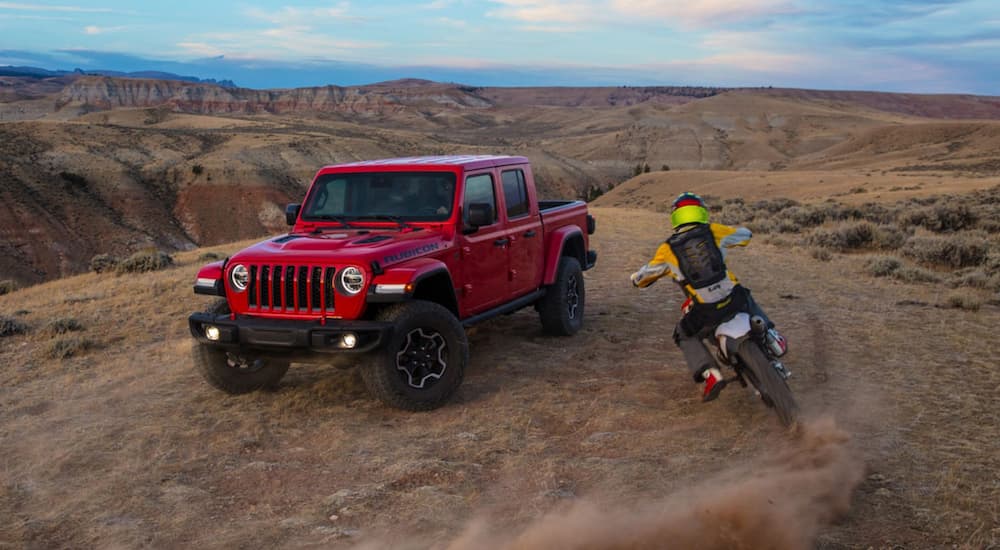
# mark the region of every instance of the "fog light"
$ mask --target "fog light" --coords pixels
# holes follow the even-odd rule
[[[205,334],[207,339],[213,341],[218,341],[220,338],[220,331],[218,327],[210,325],[205,326]]]
[[[342,336],[341,341],[341,345],[343,348],[350,349],[354,348],[357,344],[357,336],[352,333],[347,333]]]

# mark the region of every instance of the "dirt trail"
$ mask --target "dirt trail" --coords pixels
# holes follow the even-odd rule
[[[489,534],[489,520],[482,519],[448,546],[448,550],[470,550],[478,548],[501,548],[511,550],[574,549],[662,549],[666,540],[675,548],[727,549],[734,548],[769,548],[800,549],[813,548],[819,529],[848,512],[853,492],[863,478],[864,467],[849,447],[849,438],[830,418],[800,426],[800,432],[782,448],[722,473],[696,486],[676,493],[665,499],[643,503],[602,503],[586,500],[552,513],[533,523],[512,539]]]
[[[1000,470],[999,352],[983,346],[1000,322],[1000,309],[986,304],[979,312],[938,309],[939,288],[860,277],[862,259],[844,255],[820,263],[803,250],[760,239],[731,257],[732,266],[790,339],[791,388],[811,417],[833,417],[792,439],[752,394],[734,386],[713,403],[702,404],[670,336],[679,303],[678,289],[662,283],[638,292],[626,276],[650,256],[665,232],[665,216],[647,211],[597,208],[599,265],[587,274],[586,328],[574,338],[546,338],[532,310],[493,320],[470,332],[471,364],[454,403],[423,415],[387,409],[369,399],[355,372],[296,364],[277,391],[230,398],[208,388],[190,366],[186,315],[207,303],[190,292],[201,251],[178,255],[177,268],[138,277],[84,275],[0,296],[0,310],[32,326],[29,334],[0,338],[0,518],[0,547],[318,547],[471,548],[481,540],[510,548],[544,548],[553,540],[579,542],[579,547],[654,547],[657,537],[730,547],[735,539],[757,547],[987,547],[1000,541],[1000,491],[994,473]],[[91,347],[61,361],[50,357],[50,345],[68,338],[86,339]],[[74,317],[85,329],[69,335],[51,334],[44,325],[56,317]],[[701,523],[710,516],[721,520],[718,540],[705,541]],[[951,380],[960,374],[982,382],[955,392]]]

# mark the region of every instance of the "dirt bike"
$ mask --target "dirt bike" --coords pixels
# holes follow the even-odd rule
[[[762,316],[741,311],[719,325],[714,332],[714,338],[705,338],[719,366],[732,368],[736,375],[723,381],[727,383],[737,381],[744,387],[752,386],[766,406],[774,409],[783,425],[787,427],[795,423],[799,408],[786,381],[791,373],[779,359],[787,350],[787,342]],[[686,315],[692,304],[690,298],[682,304],[682,311]]]

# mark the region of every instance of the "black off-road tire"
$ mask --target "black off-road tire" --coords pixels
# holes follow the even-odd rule
[[[235,395],[248,393],[264,388],[274,388],[289,369],[290,362],[279,359],[254,356],[196,342],[192,346],[192,358],[197,369],[210,385],[224,392]],[[221,315],[231,313],[225,300],[219,300],[208,309],[207,313]]]
[[[741,346],[740,355],[746,363],[750,371],[750,381],[760,393],[762,399],[767,406],[773,408],[782,424],[786,427],[791,427],[796,421],[799,414],[799,408],[786,381],[772,365],[770,361],[756,343],[747,339]]]
[[[425,411],[440,407],[452,396],[462,382],[469,355],[467,338],[463,327],[451,311],[436,303],[420,300],[395,304],[379,312],[376,319],[393,323],[392,335],[381,349],[377,350],[361,368],[362,379],[372,395],[391,407],[412,411]]]
[[[579,262],[576,258],[564,255],[560,259],[554,283],[547,289],[546,293],[539,302],[538,309],[544,332],[552,335],[567,336],[573,335],[580,330],[583,324],[583,318],[585,306],[585,285],[581,267]]]

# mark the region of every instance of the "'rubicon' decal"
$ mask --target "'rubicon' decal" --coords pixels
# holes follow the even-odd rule
[[[438,243],[431,243],[403,251],[383,257],[382,264],[389,264],[394,263],[417,256],[439,249],[441,245]]]

